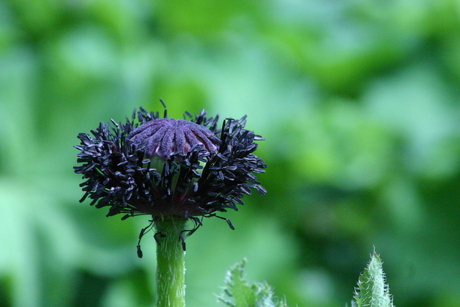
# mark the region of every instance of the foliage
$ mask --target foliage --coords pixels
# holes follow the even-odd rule
[[[224,303],[228,306],[233,307],[248,307],[252,306],[265,307],[279,307],[288,306],[284,300],[274,300],[274,290],[266,283],[261,283],[257,282],[249,284],[245,277],[244,270],[247,260],[243,259],[242,261],[232,266],[228,271],[225,279],[226,287],[223,288],[223,294],[217,297],[219,301]]]
[[[264,307],[287,306],[286,300],[274,300],[274,291],[271,286],[266,283],[261,283],[257,282],[249,284],[245,275],[245,266],[248,260],[244,259],[237,263],[230,268],[227,272],[225,280],[226,285],[223,289],[223,293],[217,297],[219,301],[231,307],[242,307],[251,306]],[[389,291],[389,286],[386,282],[386,278],[382,266],[383,263],[379,255],[374,252],[371,256],[371,259],[358,280],[358,286],[355,290],[354,300],[352,302],[352,307],[393,307],[393,299]]]
[[[371,256],[371,259],[364,271],[361,275],[358,282],[358,287],[355,292],[353,306],[362,307],[366,306],[373,307],[393,307],[393,300],[389,291],[389,287],[386,281],[382,266],[382,262],[378,254],[374,252]]]

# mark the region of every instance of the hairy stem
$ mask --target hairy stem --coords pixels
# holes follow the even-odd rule
[[[158,233],[157,238],[157,307],[181,307],[185,306],[185,262],[184,258],[185,254],[180,237],[180,233],[185,229],[186,220],[166,220],[154,222]]]

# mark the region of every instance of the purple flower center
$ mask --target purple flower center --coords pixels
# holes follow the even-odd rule
[[[216,135],[207,128],[190,121],[181,119],[159,118],[147,122],[132,131],[129,135],[130,140],[136,145],[143,150],[147,158],[158,156],[167,161],[171,155],[179,154],[186,156],[190,151],[198,146],[202,146],[207,152],[212,153],[217,152],[221,141]]]

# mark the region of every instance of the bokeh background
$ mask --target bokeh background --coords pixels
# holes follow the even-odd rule
[[[210,219],[187,242],[187,306],[219,306],[214,295],[220,293],[226,270],[244,257],[248,258],[247,274],[250,281],[266,281],[275,287],[276,295],[286,298],[290,306],[344,306],[351,301],[356,281],[374,249],[381,255],[396,306],[460,307],[460,160],[460,2],[456,0],[417,1],[311,0],[158,1],[154,0],[5,0],[0,3],[0,307],[83,306],[151,306],[154,299],[155,246],[151,235],[143,237],[144,259],[136,258],[137,233],[147,225],[148,216],[122,221],[117,217],[105,218],[106,210],[90,207],[88,201],[81,204],[80,176],[73,173],[76,157],[77,134],[95,129],[100,121],[123,121],[139,106],[162,113],[161,98],[167,103],[170,117],[181,118],[184,111],[199,113],[204,107],[210,115],[238,118],[248,114],[247,128],[265,137],[256,153],[268,163],[267,172],[259,177],[268,191],[267,197],[247,196],[239,211],[226,213],[237,229],[230,230],[224,220]]]

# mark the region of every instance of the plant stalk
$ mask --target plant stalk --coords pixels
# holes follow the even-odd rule
[[[157,307],[185,307],[185,252],[179,235],[185,228],[187,220],[183,220],[166,220],[154,222],[158,234],[157,247]]]

